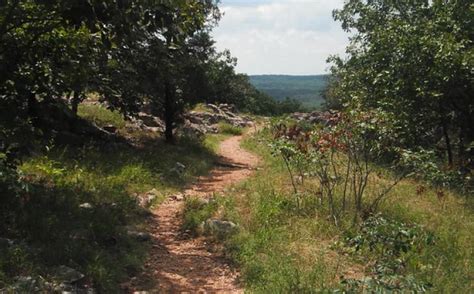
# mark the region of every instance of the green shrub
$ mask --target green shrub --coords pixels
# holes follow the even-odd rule
[[[67,265],[85,274],[97,290],[104,293],[115,293],[119,291],[120,283],[138,272],[143,262],[146,245],[138,242],[126,234],[127,226],[140,225],[144,223],[143,210],[137,206],[135,198],[131,195],[144,193],[154,188],[159,191],[157,201],[161,200],[164,196],[175,192],[198,175],[206,174],[213,165],[215,155],[211,149],[192,141],[179,141],[174,145],[165,144],[157,139],[139,148],[126,145],[118,145],[114,147],[113,152],[99,144],[93,144],[82,147],[52,147],[48,152],[25,159],[18,169],[19,175],[12,164],[7,164],[6,156],[0,158],[0,237],[12,239],[19,244],[24,244],[29,248],[24,255],[23,247],[12,247],[7,250],[0,248],[0,289],[11,284],[17,275],[41,276],[46,278],[58,265]],[[181,178],[167,176],[178,161],[187,167]],[[85,209],[80,206],[89,203]]]
[[[377,215],[370,217],[361,224],[359,230],[355,232],[349,232],[344,239],[346,245],[362,255],[369,255],[376,259],[376,261],[372,268],[372,276],[363,280],[355,280],[347,279],[342,282],[346,290],[351,291],[365,289],[371,291],[406,291],[425,292],[432,286],[431,284],[420,280],[412,274],[407,274],[406,271],[407,264],[421,252],[434,244],[435,239],[432,233],[424,231],[421,227],[414,225],[409,225]]]
[[[474,193],[470,184],[472,184],[472,179],[468,176],[465,177],[457,171],[450,169],[443,170],[440,166],[439,160],[434,151],[420,148],[416,151],[408,150],[402,150],[402,159],[403,167],[412,172],[418,178],[425,181],[438,188],[447,188],[463,190],[467,193]]]
[[[379,215],[372,216],[365,220],[360,226],[360,230],[355,233],[348,233],[345,239],[346,244],[357,251],[366,250],[373,252],[382,257],[397,257],[414,249],[421,246],[432,245],[434,241],[434,237],[431,233],[425,232],[418,226],[414,225],[410,225],[385,218]]]

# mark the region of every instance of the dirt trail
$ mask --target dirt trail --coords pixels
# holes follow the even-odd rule
[[[244,293],[238,282],[239,273],[229,265],[224,258],[209,245],[203,237],[193,238],[181,232],[183,202],[175,199],[170,198],[154,210],[150,223],[152,237],[152,247],[150,256],[145,266],[145,274],[137,281],[142,288],[134,287],[136,291],[145,290],[151,293],[179,293],[183,292],[192,293]],[[206,177],[202,177],[191,187],[185,190],[184,196],[211,197],[213,193],[222,192],[225,188],[250,176],[258,162],[258,158],[240,147],[242,136],[235,136],[222,141],[219,151],[220,159],[216,168]],[[148,289],[143,289],[143,280],[149,282]]]

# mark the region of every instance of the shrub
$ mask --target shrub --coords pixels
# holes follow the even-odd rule
[[[474,192],[469,185],[470,181],[472,180],[468,174],[464,176],[461,172],[450,169],[444,170],[440,168],[439,161],[434,151],[420,149],[416,151],[410,150],[402,150],[401,152],[402,166],[412,172],[417,177],[428,182],[435,187],[452,188],[457,188],[461,187],[466,190],[466,192],[470,193]]]
[[[355,280],[347,279],[342,282],[346,291],[359,291],[363,289],[370,292],[405,291],[425,292],[432,285],[419,280],[412,275],[405,275],[405,270],[410,259],[412,253],[419,254],[419,252],[434,244],[435,238],[432,233],[424,231],[421,227],[414,225],[410,225],[385,218],[380,215],[376,215],[369,218],[362,223],[357,232],[347,232],[344,241],[345,246],[352,248],[356,253],[369,254],[375,257],[376,261],[372,268],[373,277],[362,280]]]
[[[320,204],[326,206],[337,224],[338,219],[351,206],[354,210],[354,222],[360,217],[369,215],[376,211],[380,203],[390,191],[406,174],[402,174],[391,183],[378,188],[376,194],[368,198],[367,187],[371,185],[380,185],[378,181],[372,181],[372,177],[376,170],[372,163],[380,161],[389,147],[386,143],[377,139],[381,132],[385,132],[387,128],[384,124],[384,118],[375,113],[358,114],[342,113],[332,119],[331,124],[326,126],[318,125],[309,130],[303,128],[295,124],[287,123],[281,123],[273,127],[274,140],[271,145],[274,154],[281,156],[284,161],[290,176],[298,204],[299,199],[295,175],[299,177],[299,182],[303,183],[305,177],[312,177],[318,181],[319,189],[316,193],[319,197]]]

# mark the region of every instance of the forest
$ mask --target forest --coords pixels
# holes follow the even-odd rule
[[[400,293],[411,292],[469,293],[474,291],[474,87],[474,5],[468,0],[401,1],[391,0],[348,0],[331,15],[350,36],[345,55],[328,56],[330,74],[301,77],[282,75],[251,76],[237,71],[238,59],[228,50],[218,50],[212,33],[225,16],[217,0],[60,0],[0,0],[0,293],[244,293]]]

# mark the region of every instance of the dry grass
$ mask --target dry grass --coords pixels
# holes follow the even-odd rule
[[[253,178],[237,186],[226,206],[226,215],[241,225],[241,233],[227,243],[229,251],[242,268],[247,288],[254,292],[269,292],[274,291],[287,292],[315,292],[322,289],[334,289],[339,287],[340,277],[359,279],[371,275],[371,268],[379,258],[369,252],[362,255],[354,254],[338,247],[346,231],[353,231],[350,221],[343,221],[336,227],[324,211],[318,207],[314,193],[318,188],[314,181],[308,180],[298,189],[306,195],[300,210],[296,209],[290,180],[281,161],[271,156],[265,138],[261,133],[245,142],[245,147],[258,153],[263,159],[262,170],[258,171]],[[384,216],[397,221],[420,225],[422,229],[433,233],[436,239],[434,245],[429,246],[418,252],[410,253],[405,273],[432,284],[434,292],[467,293],[474,289],[474,262],[473,244],[474,220],[472,199],[467,198],[452,191],[435,189],[409,178],[400,182],[382,203],[379,210]],[[381,169],[371,177],[373,184],[367,188],[367,194],[370,199],[395,179],[390,171]],[[420,185],[427,186],[420,190]]]

